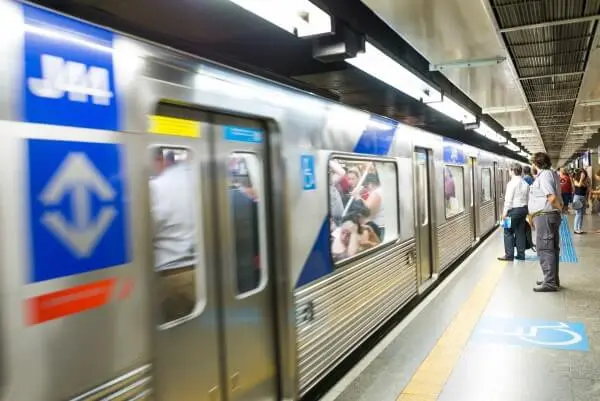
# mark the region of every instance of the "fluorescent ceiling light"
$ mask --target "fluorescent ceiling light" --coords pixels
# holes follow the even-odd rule
[[[583,101],[579,103],[578,102],[578,106],[583,107],[589,107],[596,106],[600,106],[600,100],[593,100],[589,101]]]
[[[527,106],[524,106],[517,105],[513,106],[507,106],[491,107],[482,109],[482,113],[487,114],[503,114],[507,113],[518,112],[527,110]]]
[[[505,139],[502,135],[500,135],[485,123],[481,123],[479,128],[475,129],[476,132],[485,137],[493,141],[501,143],[506,141],[506,137]]]
[[[510,132],[515,131],[529,131],[533,130],[533,126],[508,126],[510,127],[505,127],[505,130]]]
[[[587,122],[583,122],[577,123],[572,125],[572,127],[581,127],[596,126],[600,126],[600,121],[589,121]]]
[[[510,150],[514,152],[516,152],[520,151],[520,148],[518,146],[511,142],[509,142],[503,145],[504,146]]]
[[[264,1],[266,0],[229,0],[252,13],[293,34],[299,37],[303,37],[320,35],[332,33],[332,26],[331,17],[318,7],[308,0]]]
[[[521,150],[518,154],[523,157],[530,157],[530,154],[527,152],[523,150]]]
[[[476,116],[455,102],[451,98],[444,97],[441,102],[428,103],[428,106],[438,111],[455,120],[464,124],[476,123],[477,119]]]
[[[426,103],[433,102],[440,102],[442,99],[441,93],[430,85],[425,82],[371,44],[367,41],[364,53],[360,53],[355,57],[344,60],[348,63],[392,87],[417,100],[422,100]]]

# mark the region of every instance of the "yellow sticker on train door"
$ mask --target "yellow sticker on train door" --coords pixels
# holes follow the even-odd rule
[[[155,134],[164,135],[179,136],[196,138],[201,137],[200,122],[196,121],[170,117],[163,116],[151,115],[149,118],[149,132]]]

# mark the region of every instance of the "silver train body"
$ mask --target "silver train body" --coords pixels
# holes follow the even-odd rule
[[[388,319],[440,278],[441,274],[497,225],[509,160],[443,138],[430,133],[246,75],[205,61],[18,2],[0,0],[3,68],[0,77],[0,262],[2,297],[0,399],[10,401],[109,400],[246,401],[298,399],[320,381]],[[149,184],[155,146],[184,150],[190,157],[197,258],[193,264],[195,305],[186,315],[166,323],[158,320],[159,305]],[[386,212],[393,228],[382,245],[338,263],[333,261],[329,250],[330,159],[381,164],[387,166]],[[241,294],[236,288],[234,208],[228,207],[228,168],[234,155],[251,160],[259,206],[260,278],[255,287]],[[463,185],[452,183],[459,212],[448,218],[444,175],[449,171],[462,176]]]

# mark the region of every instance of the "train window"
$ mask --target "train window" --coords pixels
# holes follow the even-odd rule
[[[172,147],[157,146],[151,148],[153,170],[149,181],[151,209],[153,225],[154,269],[158,276],[159,298],[162,324],[173,322],[186,317],[193,313],[197,303],[197,275],[196,268],[198,259],[197,250],[196,202],[195,179],[193,172],[194,154],[188,149]]]
[[[234,245],[236,285],[238,296],[258,289],[266,279],[266,271],[262,249],[261,245],[265,243],[260,234],[265,230],[260,228],[261,221],[265,221],[261,217],[260,203],[262,199],[260,191],[262,186],[260,162],[255,154],[233,152],[229,157],[228,169],[229,187],[228,195],[231,210]]]
[[[452,166],[448,165],[444,167],[444,188],[445,210],[446,218],[450,218],[463,212],[464,210],[464,171],[462,166]]]
[[[492,186],[491,169],[487,168],[483,168],[481,171],[482,182],[481,195],[481,199],[482,203],[492,200]]]
[[[330,222],[331,255],[335,262],[340,262],[383,244],[397,239],[399,233],[397,196],[398,190],[398,176],[395,162],[336,157],[329,160]]]

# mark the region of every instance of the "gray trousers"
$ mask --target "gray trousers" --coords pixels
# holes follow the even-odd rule
[[[537,252],[542,270],[544,275],[543,286],[547,287],[556,288],[560,286],[559,273],[560,237],[560,228],[562,217],[560,213],[553,213],[536,216],[534,220],[534,224],[536,232],[536,244]]]

